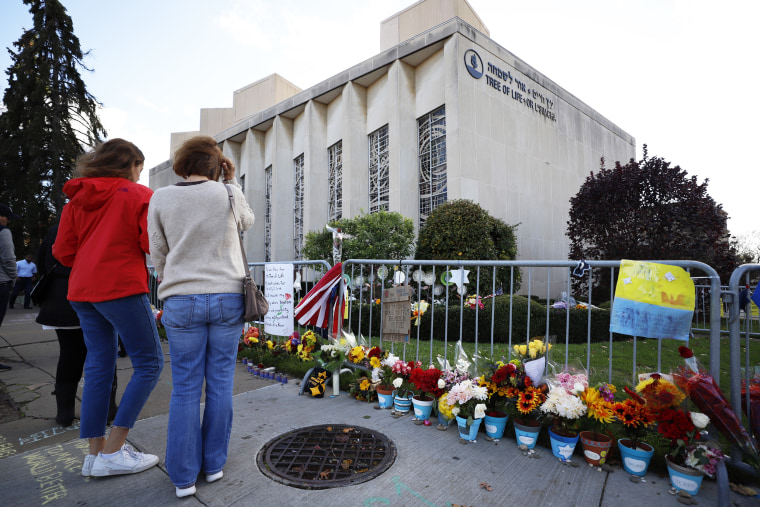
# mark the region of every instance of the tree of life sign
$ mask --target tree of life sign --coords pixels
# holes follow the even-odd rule
[[[389,288],[383,290],[382,331],[382,340],[397,342],[408,342],[411,316],[411,299],[412,289],[407,285]]]

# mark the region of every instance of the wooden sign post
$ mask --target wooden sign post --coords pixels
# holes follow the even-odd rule
[[[381,340],[396,342],[408,342],[411,317],[411,298],[412,290],[410,286],[406,285],[383,289],[382,332]]]

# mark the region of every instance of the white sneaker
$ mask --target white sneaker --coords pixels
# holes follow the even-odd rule
[[[206,477],[206,481],[209,483],[215,482],[223,477],[223,471],[220,471],[214,474],[207,474]]]
[[[109,458],[106,458],[101,452],[93,461],[90,475],[98,477],[114,475],[129,474],[138,473],[154,466],[159,462],[159,458],[154,455],[141,453],[136,451],[126,443],[119,451]]]
[[[88,477],[92,475],[91,471],[92,469],[93,463],[97,456],[89,454],[85,456],[85,457],[81,473],[82,476]]]
[[[183,488],[175,487],[176,496],[179,498],[182,498],[193,495],[196,493],[196,489],[195,484],[191,486],[186,488]]]

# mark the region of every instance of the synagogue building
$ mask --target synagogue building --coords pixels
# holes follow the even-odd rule
[[[465,0],[422,0],[381,22],[380,53],[304,91],[276,73],[233,92],[231,108],[201,109],[199,131],[171,134],[171,154],[187,139],[199,134],[214,136],[227,156],[235,162],[239,179],[257,220],[245,237],[249,261],[299,261],[306,232],[321,229],[330,221],[380,210],[395,211],[414,220],[417,230],[436,207],[452,199],[471,199],[508,224],[517,224],[518,260],[562,260],[568,258],[569,242],[565,234],[570,202],[590,172],[599,168],[600,159],[626,161],[635,157],[635,139],[547,77],[489,38],[489,30]],[[150,170],[150,187],[154,189],[178,182],[169,160]]]

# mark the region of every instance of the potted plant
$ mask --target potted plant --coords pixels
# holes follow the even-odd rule
[[[580,399],[579,395],[583,390],[569,390],[560,385],[554,385],[550,389],[545,402],[540,406],[542,413],[553,416],[553,424],[549,429],[553,455],[564,462],[570,460],[579,439],[577,431],[578,420],[586,414],[587,408]]]
[[[653,412],[646,407],[644,399],[625,386],[624,390],[631,397],[623,402],[616,402],[613,406],[616,424],[619,428],[619,432],[625,436],[618,440],[618,447],[620,451],[624,469],[633,475],[641,476],[645,475],[655,448],[641,440],[648,433],[655,420]]]
[[[478,385],[477,380],[467,379],[454,385],[448,393],[446,402],[451,408],[451,413],[456,417],[460,434],[460,438],[470,441],[474,441],[479,427],[485,414],[488,395],[487,388]]]
[[[421,368],[421,363],[412,361],[406,362],[398,358],[391,367],[392,384],[395,388],[394,395],[394,409],[397,414],[404,414],[408,413],[411,407],[414,387],[409,378],[413,369],[417,368]]]
[[[666,408],[658,414],[657,432],[669,441],[669,452],[665,457],[671,482],[676,489],[683,490],[694,496],[698,493],[704,475],[713,476],[720,461],[725,457],[716,442],[700,442],[700,431],[708,426],[710,420],[706,415],[696,412],[687,412],[679,408]]]
[[[372,368],[372,382],[378,395],[378,403],[380,408],[391,408],[393,405],[393,393],[395,389],[392,383],[393,378],[392,367],[399,358],[396,356],[386,351],[381,351],[376,355],[372,355],[372,350],[370,350],[371,357],[369,361]]]
[[[508,406],[514,403],[517,394],[515,390],[521,387],[525,387],[525,381],[531,382],[521,369],[513,363],[498,362],[480,379],[480,384],[488,389],[488,399],[486,415],[484,419],[486,430],[487,438],[496,439],[502,438],[509,416]]]
[[[455,419],[455,415],[451,411],[452,407],[448,405],[447,401],[449,392],[453,386],[460,382],[469,378],[469,374],[456,368],[452,368],[448,362],[439,357],[439,362],[442,367],[441,376],[438,382],[438,386],[442,389],[442,394],[438,397],[437,410],[439,423],[436,429],[443,430],[447,430],[451,422]]]
[[[612,384],[602,383],[595,387],[588,387],[581,395],[581,401],[587,406],[586,416],[580,420],[580,425],[583,430],[579,434],[586,461],[594,465],[601,465],[605,463],[608,457],[613,441],[605,430],[615,419],[613,408],[616,389]]]
[[[441,378],[442,372],[436,368],[431,367],[424,370],[421,368],[415,368],[411,371],[409,379],[414,384],[416,392],[412,400],[416,420],[421,421],[429,420],[431,413],[434,408],[434,402],[444,391],[445,384]],[[439,386],[439,382],[443,384],[443,386]]]

